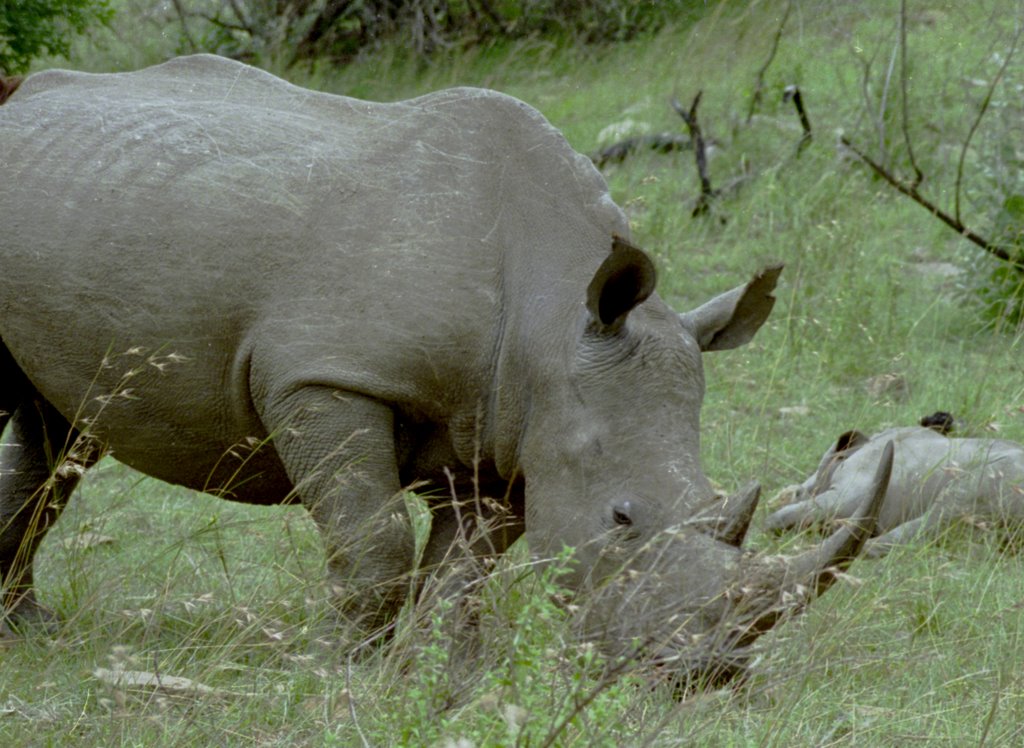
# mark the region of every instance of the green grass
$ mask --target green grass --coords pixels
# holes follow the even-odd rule
[[[1013,745],[1022,743],[1024,558],[1002,551],[992,535],[953,532],[943,544],[910,546],[878,561],[858,561],[845,583],[763,640],[763,656],[746,688],[677,700],[640,670],[607,684],[600,660],[574,639],[548,581],[525,573],[516,555],[483,590],[484,663],[467,673],[454,664],[430,610],[406,611],[395,646],[352,662],[328,622],[319,539],[301,508],[247,508],[169,487],[108,462],[95,469],[39,553],[40,596],[65,617],[59,634],[12,643],[0,650],[0,742],[6,745],[361,745],[455,745],[540,745],[555,732],[555,745]],[[702,89],[701,123],[719,145],[710,170],[717,186],[746,169],[753,178],[716,204],[712,220],[691,217],[687,206],[698,190],[691,154],[640,155],[606,171],[613,195],[630,213],[635,239],[657,258],[660,293],[681,311],[739,283],[766,262],[786,262],[774,315],[750,347],[708,356],[703,436],[705,470],[725,489],[757,476],[767,496],[808,474],[832,437],[845,430],[907,425],[940,408],[965,420],[964,433],[1024,440],[1023,344],[1011,330],[992,331],[948,280],[922,272],[921,259],[966,264],[978,251],[836,150],[838,129],[867,149],[879,146],[876,114],[866,112],[862,60],[874,59],[867,100],[877,108],[897,26],[898,3],[798,2],[766,81],[764,105],[752,125],[744,125],[756,71],[765,59],[784,3],[710,4],[700,23],[608,49],[566,48],[541,40],[494,45],[424,68],[389,48],[343,70],[289,71],[296,83],[373,99],[399,99],[448,85],[486,85],[518,96],[540,108],[582,152],[593,150],[605,125],[628,117],[660,130],[682,130],[667,101],[674,94],[687,103]],[[911,130],[930,196],[950,206],[956,158],[984,89],[969,82],[993,76],[992,52],[1005,51],[1020,5],[1003,0],[978,3],[910,2]],[[1007,143],[1020,150],[1022,120],[999,114],[1014,107],[1024,68],[1017,60],[969,154],[964,216],[984,233],[999,206],[988,197],[1021,167],[995,157]],[[76,64],[96,71],[140,66],[174,49],[168,38],[134,39],[124,33],[101,49],[81,43]],[[176,696],[104,685],[92,673],[110,665],[186,677],[220,690],[215,696]],[[786,83],[801,85],[816,138],[796,160],[797,118],[779,94]],[[892,88],[884,139],[898,166],[904,164],[896,88]],[[869,395],[867,380],[888,373],[905,378],[906,394]],[[777,540],[760,533],[755,519],[753,545],[771,550],[801,546],[806,538]],[[114,540],[87,550],[65,547],[84,528]],[[577,713],[574,706],[589,692],[597,697]]]

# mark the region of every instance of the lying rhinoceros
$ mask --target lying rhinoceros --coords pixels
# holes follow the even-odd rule
[[[14,621],[45,613],[31,591],[34,550],[83,472],[104,450],[150,476],[247,503],[302,502],[321,529],[339,612],[364,630],[393,620],[415,570],[413,533],[399,493],[414,480],[434,483],[433,523],[420,570],[441,567],[464,523],[493,504],[444,500],[450,474],[455,492],[505,497],[506,525],[473,552],[500,553],[525,530],[532,554],[543,560],[575,548],[566,584],[594,591],[584,629],[610,646],[639,642],[649,651],[712,670],[779,617],[778,602],[795,590],[820,589],[858,552],[873,515],[791,562],[751,559],[738,549],[757,498],[757,485],[731,499],[717,498],[700,468],[699,415],[704,389],[701,352],[743,345],[771,312],[777,267],[683,315],[675,313],[654,293],[655,271],[649,256],[629,243],[627,222],[594,167],[532,108],[491,90],[455,89],[386,105],[308,91],[242,64],[201,54],[130,74],[96,75],[53,70],[28,77],[0,111],[0,427],[11,420],[0,491],[0,569],[6,580],[6,614]],[[724,631],[693,649],[693,634]]]
[[[825,526],[853,515],[859,508],[859,492],[872,478],[883,446],[891,441],[895,450],[893,473],[877,524],[878,537],[869,541],[866,553],[877,556],[917,536],[932,537],[955,520],[968,518],[1000,524],[1020,525],[1024,520],[1024,446],[1005,440],[969,438],[949,438],[933,428],[908,427],[885,430],[869,438],[856,430],[844,433],[825,453],[816,472],[802,484],[784,489],[796,502],[775,511],[767,520],[768,529],[779,531],[798,527]]]

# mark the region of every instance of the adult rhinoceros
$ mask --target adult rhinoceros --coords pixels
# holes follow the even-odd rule
[[[891,443],[895,450],[892,474],[876,527],[877,537],[868,542],[866,553],[877,557],[913,539],[933,537],[955,521],[969,518],[1018,529],[1024,524],[1024,446],[1011,441],[985,438],[950,438],[932,428],[904,427],[884,430],[870,437],[856,430],[845,432],[825,452],[816,471],[803,483],[783,490],[794,502],[769,515],[766,527],[777,532],[796,528],[827,527],[858,512],[860,492],[871,482],[882,450]]]
[[[40,615],[32,589],[32,555],[83,471],[103,449],[144,474],[252,504],[301,500],[322,530],[340,612],[365,629],[391,620],[407,588],[415,554],[410,522],[396,495],[414,479],[447,488],[446,467],[458,492],[476,483],[485,496],[506,496],[511,521],[477,551],[500,552],[525,529],[532,553],[541,558],[575,548],[568,584],[597,589],[586,630],[612,644],[634,641],[711,669],[779,617],[778,600],[797,589],[821,589],[855,555],[872,523],[870,508],[861,528],[844,530],[814,550],[786,562],[748,559],[738,548],[757,495],[756,486],[734,500],[718,501],[700,467],[698,432],[704,383],[700,353],[747,342],[769,314],[778,267],[684,315],[675,314],[654,292],[655,271],[647,255],[627,242],[628,223],[593,166],[530,106],[489,90],[455,89],[385,105],[300,89],[257,69],[216,57],[195,55],[131,74],[94,75],[52,70],[29,77],[0,111],[0,405],[17,447],[4,449],[0,549],[8,617]],[[439,565],[476,503],[456,511],[450,501],[437,503],[422,568]],[[711,629],[726,631],[693,652],[674,645]]]

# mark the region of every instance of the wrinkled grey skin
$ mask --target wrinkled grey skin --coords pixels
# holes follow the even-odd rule
[[[446,467],[461,495],[471,495],[475,469],[483,496],[507,497],[502,529],[472,550],[499,554],[525,530],[533,555],[548,559],[569,545],[577,550],[566,584],[595,591],[587,632],[612,647],[639,640],[660,646],[681,629],[704,633],[721,624],[726,590],[747,589],[746,626],[778,616],[772,607],[793,588],[829,578],[831,565],[850,563],[873,519],[788,565],[751,559],[738,550],[758,495],[757,485],[726,501],[715,495],[699,464],[699,416],[704,386],[700,351],[730,348],[749,341],[771,310],[778,267],[682,316],[654,294],[654,265],[624,238],[629,226],[598,173],[534,109],[496,92],[459,88],[393,104],[369,103],[300,89],[253,68],[211,56],[193,56],[131,74],[93,75],[53,71],[30,76],[0,110],[0,409],[10,421],[0,480],[0,571],[6,579],[6,610],[12,621],[44,614],[32,592],[32,555],[82,473],[104,449],[144,474],[251,504],[301,500],[322,530],[337,608],[364,631],[391,622],[415,572],[414,542],[399,489],[420,480],[434,488],[433,525],[420,570],[436,569],[479,504],[450,505]],[[705,670],[724,658],[716,644],[685,656]],[[665,619],[652,619],[631,608],[642,576],[645,597]]]
[[[866,553],[878,556],[916,537],[932,537],[958,519],[969,518],[1001,525],[1020,525],[1024,520],[1024,446],[1003,439],[949,438],[929,428],[907,427],[886,430],[870,437],[856,431],[846,432],[826,451],[816,472],[803,484],[784,489],[795,501],[769,516],[766,526],[773,531],[815,526],[828,526],[858,510],[858,496],[871,478],[883,446],[891,441],[896,449],[891,481],[876,524],[879,536],[868,542]]]

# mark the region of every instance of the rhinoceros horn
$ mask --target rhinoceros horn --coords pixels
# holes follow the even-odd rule
[[[740,547],[744,540],[760,498],[760,486],[756,481],[752,481],[736,494],[718,501],[687,522],[689,526],[712,537],[735,547]]]
[[[767,589],[776,599],[760,595],[752,597],[748,594],[744,608],[755,611],[735,631],[732,645],[738,648],[745,646],[770,629],[780,620],[796,613],[811,599],[824,593],[857,556],[868,538],[872,535],[891,475],[894,449],[890,441],[885,447],[869,491],[870,495],[858,513],[817,547],[787,559],[770,558],[753,560],[754,568],[749,571],[756,588]]]

